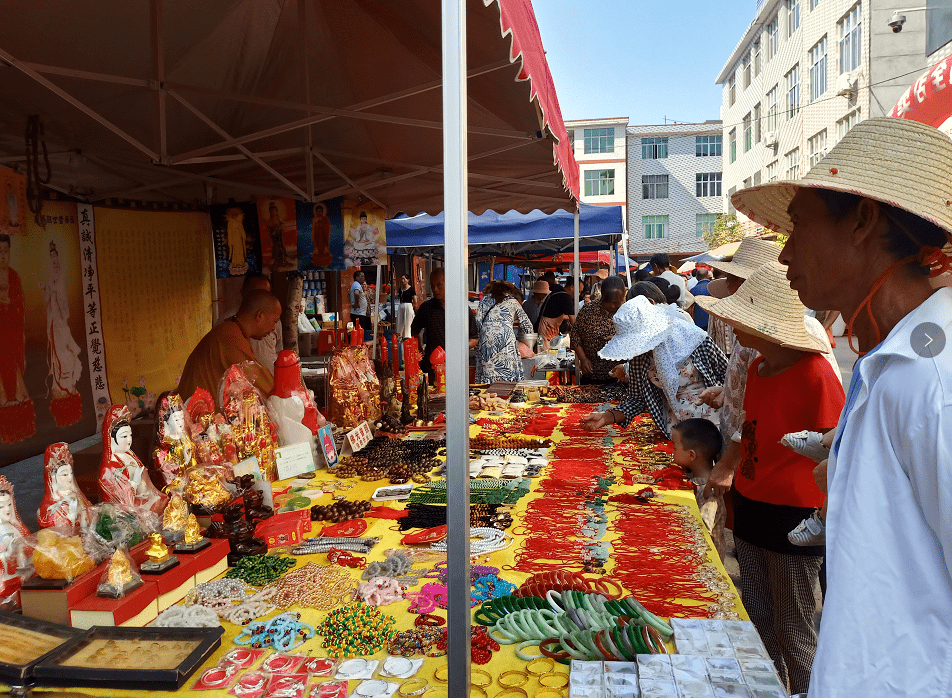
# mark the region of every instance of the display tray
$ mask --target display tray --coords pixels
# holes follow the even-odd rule
[[[74,640],[52,652],[35,665],[33,673],[37,685],[62,686],[86,686],[106,688],[178,690],[220,645],[223,628],[145,628],[96,626]]]
[[[66,643],[85,634],[83,630],[39,620],[8,612],[0,611],[0,679],[14,684],[22,682],[31,676],[35,665],[49,656]]]

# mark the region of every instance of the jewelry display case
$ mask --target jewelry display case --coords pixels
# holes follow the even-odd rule
[[[23,616],[18,614],[0,611],[0,679],[15,685],[30,678],[37,663],[45,659],[66,643],[84,635],[86,631]]]

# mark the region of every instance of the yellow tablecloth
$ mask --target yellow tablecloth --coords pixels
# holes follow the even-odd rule
[[[366,536],[380,537],[381,541],[367,557],[368,561],[385,559],[384,551],[398,547],[403,535],[392,520],[368,518]],[[45,695],[124,696],[134,697],[159,694],[164,692],[89,688],[55,689],[37,687],[34,692]],[[479,667],[489,671],[495,679],[509,669],[525,670],[526,663],[515,656],[515,645],[503,645],[489,664]],[[232,641],[242,628],[229,623],[223,623],[225,630],[220,648],[209,658],[204,667],[187,681],[181,691],[189,690],[204,669],[215,665],[222,655],[234,647]],[[342,494],[349,500],[368,500],[376,488],[387,484],[386,480],[375,482],[344,480],[344,487],[351,485],[350,489],[335,494]],[[396,618],[396,630],[411,629],[416,615],[408,612],[409,601],[404,601],[381,608]],[[700,514],[691,491],[665,491],[660,494],[661,501],[685,504],[699,521]],[[735,609],[743,618],[747,618],[735,589],[714,549],[708,536],[708,559],[724,577],[736,599]],[[514,563],[514,554],[519,544],[518,537],[515,545],[492,554],[488,563],[501,569]],[[514,508],[513,517],[517,525],[530,502],[540,497],[539,480],[535,480],[529,494],[521,498]],[[434,671],[446,661],[442,658],[427,658],[416,677],[428,680],[431,686],[441,686],[433,677]],[[323,656],[327,653],[321,647],[322,639],[319,635],[295,649],[294,653]],[[615,454],[612,466],[617,481],[609,493],[614,494],[633,489],[622,485],[621,459]],[[327,612],[291,607],[302,612],[302,620],[317,627],[324,619]],[[333,471],[321,470],[307,487],[318,488],[322,482],[334,481]],[[296,568],[311,562],[326,566],[327,555],[300,556]],[[530,575],[516,571],[501,571],[500,576],[518,585]],[[228,695],[227,689],[197,692],[202,698],[223,698]],[[531,697],[539,686],[537,678],[532,678],[523,687]],[[312,504],[331,504],[334,495],[327,493],[312,500]],[[568,438],[557,428],[550,438],[557,443],[564,443]],[[492,697],[504,690],[495,681],[486,691]],[[314,521],[312,535],[318,535],[323,523]],[[275,491],[283,490],[290,481],[274,483]],[[384,660],[387,655],[383,650],[373,658]],[[556,664],[557,671],[568,672],[568,667]],[[608,504],[605,511],[612,516],[613,504]],[[611,541],[615,537],[610,531],[603,540]],[[361,570],[353,570],[352,576],[357,580]],[[399,509],[400,503],[382,502]],[[479,433],[479,427],[473,426],[472,435]],[[613,439],[616,444],[622,440],[622,434]],[[356,687],[357,682],[351,682],[350,691]],[[638,590],[629,590],[636,598]],[[635,492],[644,486],[636,485]]]

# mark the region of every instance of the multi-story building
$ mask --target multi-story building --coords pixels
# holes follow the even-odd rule
[[[683,123],[659,125],[632,126],[627,129],[628,149],[628,211],[629,255],[643,261],[655,253],[666,252],[677,258],[708,250],[702,236],[714,223],[718,215],[723,213],[722,162],[723,140],[721,122],[716,119],[702,123]]]
[[[755,15],[715,81],[723,86],[722,113],[724,145],[723,189],[730,212],[730,194],[741,188],[778,179],[794,179],[803,175],[856,123],[870,114],[870,0],[759,0]]]
[[[626,147],[625,132],[628,122],[628,117],[565,121],[569,139],[573,144],[575,157],[579,165],[581,188],[581,200],[586,203],[598,205],[626,207]]]

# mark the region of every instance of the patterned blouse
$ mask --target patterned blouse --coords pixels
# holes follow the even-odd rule
[[[522,363],[513,326],[517,320],[523,333],[532,333],[533,325],[517,300],[510,297],[496,304],[490,296],[485,296],[477,308],[476,321],[479,326],[479,341],[476,352],[476,363],[475,383],[491,383],[497,381],[518,381],[524,378]]]
[[[652,378],[654,363],[652,352],[647,352],[632,359],[629,364],[629,384],[627,397],[617,408],[626,415],[620,425],[626,427],[635,416],[648,411],[659,430],[670,439],[671,418],[681,420],[690,416],[707,417],[711,414],[702,408],[706,406],[696,407],[697,413],[688,415],[689,407],[687,400],[679,399],[677,406],[669,406],[663,390]],[[723,384],[727,366],[727,358],[708,336],[691,354],[687,359],[678,365],[683,375],[681,388],[690,387],[693,392],[701,383],[705,388]]]
[[[593,370],[593,377],[597,379],[606,379],[610,377],[610,371],[617,365],[624,362],[605,360],[597,354],[615,334],[616,329],[611,316],[603,309],[600,298],[584,305],[580,310],[570,334],[570,347],[576,351],[579,346],[591,363]]]
[[[760,354],[756,350],[747,348],[742,345],[733,336],[733,344],[724,384],[723,397],[724,401],[720,411],[720,429],[726,447],[732,441],[740,442],[745,413],[743,409],[744,396],[749,367]]]

